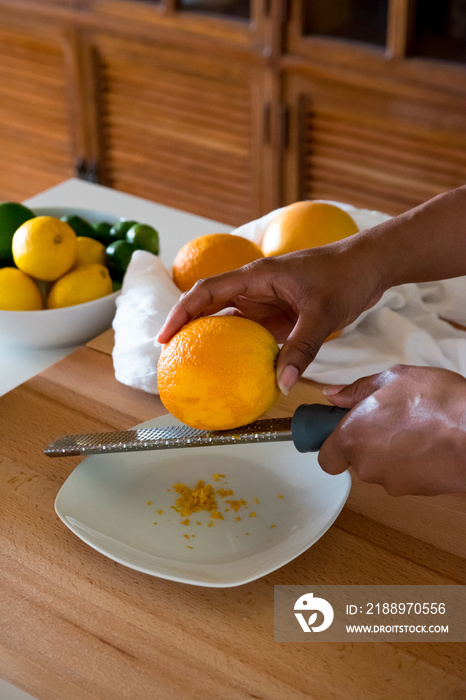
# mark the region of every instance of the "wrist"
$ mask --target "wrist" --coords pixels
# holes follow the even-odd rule
[[[392,261],[392,253],[385,244],[384,237],[380,238],[375,228],[363,231],[347,240],[348,244],[347,252],[349,257],[348,265],[353,271],[353,278],[360,289],[364,289],[366,300],[366,308],[372,306],[382,295],[388,289],[396,284],[394,280],[394,265]]]

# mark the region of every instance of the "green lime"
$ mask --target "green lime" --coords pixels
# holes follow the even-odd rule
[[[12,239],[15,232],[21,225],[32,218],[35,218],[35,214],[29,209],[20,203],[12,202],[4,202],[0,204],[0,266],[2,266],[14,264],[12,252]]]
[[[113,291],[115,292],[121,290],[122,287],[122,283],[117,281],[112,281]]]
[[[116,240],[125,239],[127,231],[134,225],[139,222],[132,220],[121,219],[116,223],[114,224],[110,230],[109,235],[112,240]]]
[[[67,215],[60,218],[65,222],[73,229],[77,236],[94,238],[94,230],[90,223],[82,217],[75,215]]]
[[[159,241],[159,235],[156,229],[151,226],[143,224],[135,224],[126,232],[126,240],[134,244],[141,249],[152,253],[158,255],[160,250]]]
[[[112,224],[107,222],[97,222],[92,225],[94,232],[93,237],[107,247],[112,241],[112,237],[110,235],[110,231],[112,227]]]
[[[116,281],[121,282],[131,259],[133,253],[138,249],[134,244],[120,239],[112,242],[106,249],[106,264],[110,273],[111,278]]]

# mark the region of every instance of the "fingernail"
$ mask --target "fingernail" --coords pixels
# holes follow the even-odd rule
[[[326,386],[322,389],[322,393],[326,396],[331,396],[336,394],[340,392],[344,387],[344,385],[328,385],[330,386]]]
[[[164,342],[162,342],[158,339],[162,336],[163,338],[163,327],[162,327],[157,334],[154,341],[154,346],[157,347],[164,347],[162,346],[166,343]]]
[[[299,372],[297,368],[291,365],[287,365],[281,372],[277,378],[277,383],[280,390],[286,397],[292,388],[295,384],[299,377]]]

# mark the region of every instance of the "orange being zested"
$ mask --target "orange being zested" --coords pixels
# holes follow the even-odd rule
[[[173,265],[172,273],[174,282],[181,291],[187,291],[199,280],[239,268],[263,256],[262,252],[258,246],[244,237],[225,233],[203,235],[192,240],[182,247],[176,255]]]
[[[279,349],[273,336],[262,326],[250,320],[235,316],[215,316],[196,319],[187,324],[164,346],[158,363],[157,374],[159,395],[166,409],[180,421],[194,428],[223,430],[237,427],[253,421],[269,409],[277,400],[279,393],[275,378],[275,366]]]

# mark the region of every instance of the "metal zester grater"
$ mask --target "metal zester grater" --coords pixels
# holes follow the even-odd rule
[[[260,420],[235,429],[220,431],[210,431],[194,429],[184,425],[152,428],[139,428],[123,431],[68,435],[60,438],[45,448],[44,453],[51,457],[85,455],[135,451],[211,446],[280,441],[292,441],[299,452],[317,451],[325,440],[335,428],[347,410],[318,404],[305,405],[299,407],[292,417]]]

